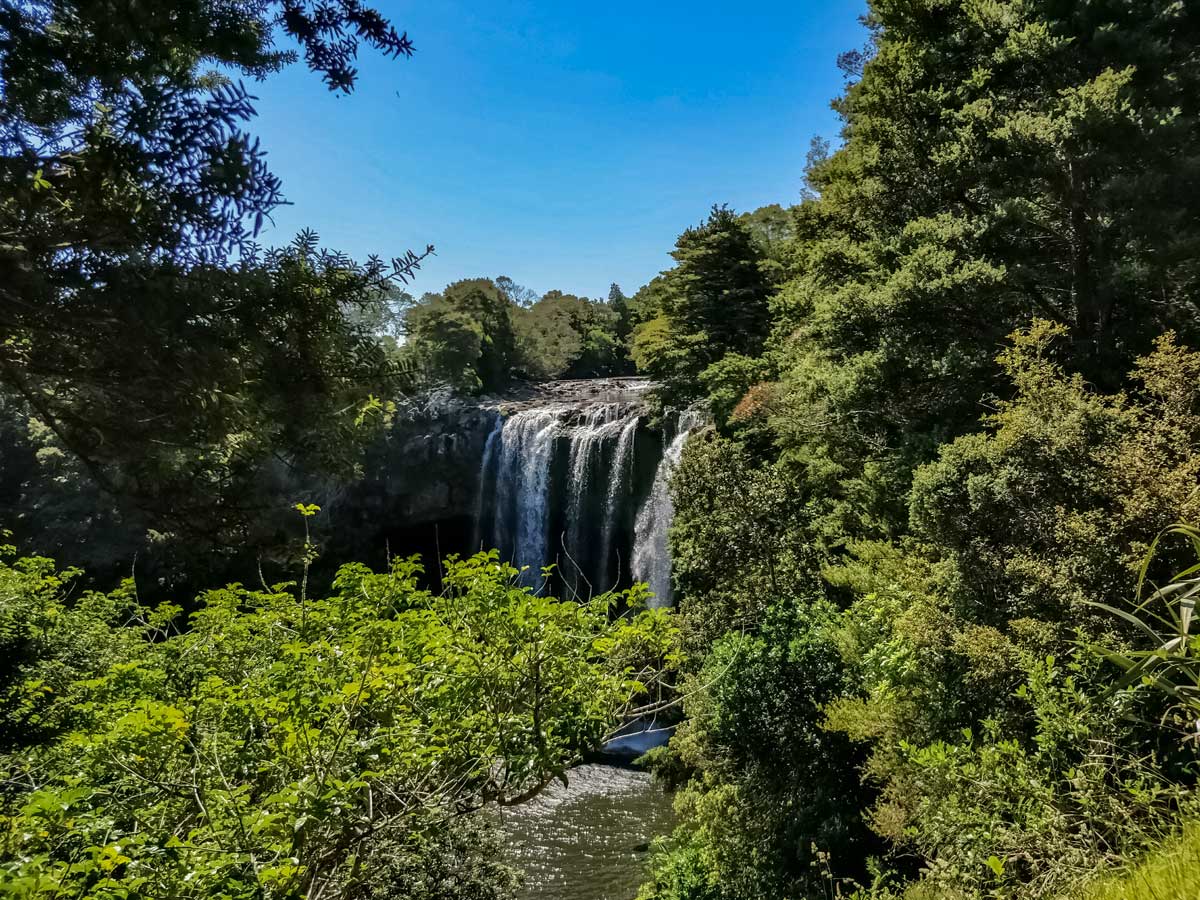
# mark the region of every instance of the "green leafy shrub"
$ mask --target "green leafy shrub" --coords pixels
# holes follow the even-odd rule
[[[1132,376],[1143,389],[1135,394],[1102,394],[1054,362],[1054,348],[1065,334],[1062,328],[1044,322],[1014,336],[1015,345],[1001,356],[1017,394],[986,419],[988,430],[961,438],[941,449],[939,460],[916,473],[912,494],[913,529],[954,565],[947,587],[967,618],[992,624],[1029,615],[1056,620],[1092,615],[1087,600],[1131,596],[1140,562],[1156,533],[1179,517],[1190,517],[1200,499],[1194,488],[1200,476],[1200,354],[1181,348],[1170,334],[1161,339],[1154,354],[1140,360]]]
[[[877,846],[857,811],[868,801],[856,772],[864,757],[845,737],[822,728],[824,706],[846,689],[845,672],[835,638],[841,615],[826,603],[777,603],[755,634],[730,633],[718,641],[685,687],[689,719],[671,743],[670,752],[694,778],[679,793],[676,806],[686,814],[685,821],[653,860],[652,881],[642,895],[653,900],[697,900],[794,896],[823,884],[822,853],[836,859],[842,868],[856,868]]]
[[[677,663],[671,613],[642,609],[645,590],[579,604],[536,595],[516,585],[517,572],[491,554],[447,562],[442,594],[417,589],[418,564],[399,559],[382,575],[355,564],[341,568],[329,597],[308,600],[285,586],[254,592],[237,585],[209,592],[185,623],[177,608],[144,609],[131,591],[70,598],[46,560],[0,563],[0,637],[13,655],[5,666],[3,704],[9,739],[0,811],[0,893],[23,897],[129,898],[146,896],[254,898],[395,896],[480,897],[502,896],[511,879],[471,834],[481,826],[470,815],[487,803],[514,804],[533,796],[612,731],[622,711],[656,684],[663,664]],[[613,618],[618,604],[636,611]]]
[[[772,604],[793,597],[816,595],[818,587],[813,567],[814,557],[802,539],[807,510],[795,502],[795,484],[784,467],[758,465],[740,444],[708,432],[689,439],[672,481],[675,512],[671,533],[674,576],[684,598],[681,604],[691,655],[700,658],[705,647],[727,630],[754,630]]]
[[[1051,658],[1035,664],[1017,696],[1029,703],[1034,731],[1029,736],[1009,730],[994,720],[985,722],[978,736],[967,730],[957,741],[916,746],[902,742],[899,763],[888,790],[892,816],[899,806],[907,806],[901,844],[911,845],[925,862],[924,880],[930,885],[971,895],[1012,895],[1031,898],[1051,898],[1076,881],[1137,852],[1195,804],[1190,792],[1180,781],[1181,771],[1163,771],[1148,757],[1138,728],[1120,720],[1127,707],[1096,702],[1085,686],[1098,683],[1094,661],[1074,659],[1064,668]]]

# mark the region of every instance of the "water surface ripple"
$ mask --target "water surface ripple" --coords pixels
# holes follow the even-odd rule
[[[645,772],[590,763],[570,771],[568,787],[556,782],[531,803],[501,812],[510,861],[527,877],[521,895],[524,900],[633,900],[644,877],[647,843],[669,832],[674,824],[671,799]]]

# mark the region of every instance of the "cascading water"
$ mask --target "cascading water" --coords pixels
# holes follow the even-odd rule
[[[632,484],[634,436],[645,414],[641,398],[645,382],[622,382],[615,394],[569,400],[554,396],[507,415],[500,414],[485,447],[480,475],[480,496],[477,508],[476,546],[496,546],[503,558],[526,570],[521,581],[528,586],[540,586],[542,567],[557,563],[559,580],[566,593],[584,597],[616,587],[621,579],[617,558],[628,555],[632,532]]]
[[[629,423],[635,429],[639,418],[635,412],[616,404],[605,404],[587,411],[582,422],[572,430],[569,437],[568,478],[569,501],[567,510],[566,549],[577,566],[580,557],[573,551],[582,551],[595,524],[590,515],[589,504],[590,494],[603,463],[606,444]],[[607,553],[602,553],[600,559],[607,560]]]
[[[531,586],[539,581],[541,568],[546,564],[549,539],[551,470],[556,440],[562,423],[555,411],[535,408],[518,413],[504,420],[499,426],[495,481],[496,495],[493,529],[495,541],[505,555],[520,566],[529,566],[522,580]]]
[[[555,589],[566,595],[583,598],[639,580],[649,582],[658,606],[671,604],[671,572],[667,537],[672,511],[668,480],[681,454],[688,432],[701,422],[700,416],[686,412],[676,420],[673,437],[663,448],[663,441],[646,429],[645,382],[626,381],[597,397],[594,390],[571,399],[556,393],[542,401],[532,400],[510,415],[499,414],[485,445],[481,468],[475,546],[497,546],[502,558],[523,569],[522,583],[535,588],[542,586],[541,568],[553,563],[557,566]],[[570,383],[577,390],[585,383]]]
[[[669,530],[674,511],[669,482],[682,454],[689,433],[702,423],[702,416],[694,411],[686,411],[679,416],[674,437],[665,450],[657,469],[651,489],[637,516],[635,527],[635,543],[631,562],[634,578],[648,584],[655,597],[654,606],[669,606],[672,602],[671,561],[669,543]]]
[[[475,517],[475,525],[471,548],[472,553],[482,549],[486,516],[488,509],[487,502],[495,488],[496,469],[499,450],[499,440],[504,424],[504,417],[497,413],[494,425],[485,442],[480,473],[480,482]]]
[[[636,434],[640,420],[637,416],[630,418],[622,429],[614,451],[614,457],[608,485],[604,520],[601,535],[601,558],[607,560],[612,559],[614,538],[620,512],[625,506],[632,489],[633,472]]]

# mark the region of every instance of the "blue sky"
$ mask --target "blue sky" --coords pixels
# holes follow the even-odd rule
[[[808,143],[814,134],[836,139],[838,122],[828,105],[843,87],[835,56],[863,44],[862,0],[760,0],[756,2],[521,2],[436,0],[414,3],[377,0],[375,4],[414,39],[418,53],[410,60],[386,60],[373,53],[360,53],[360,85],[351,97],[332,95],[301,65],[249,87],[259,98],[254,126],[293,206],[279,210],[262,240],[282,244],[304,225],[318,230],[324,243],[360,257],[372,252],[388,256],[433,242],[439,250],[410,289],[419,294],[463,277],[507,275],[541,293],[551,289],[602,297],[614,280],[631,293],[671,263],[667,254],[680,230],[703,219],[712,203],[727,203],[740,211],[798,200]]]

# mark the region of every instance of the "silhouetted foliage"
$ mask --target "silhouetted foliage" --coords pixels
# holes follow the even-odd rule
[[[319,247],[307,232],[291,248],[263,251],[252,240],[284,195],[257,141],[243,130],[253,115],[253,97],[233,76],[264,77],[297,58],[297,51],[275,43],[290,38],[331,89],[349,93],[357,77],[352,62],[361,44],[393,56],[412,54],[412,44],[376,11],[355,1],[236,3],[176,0],[119,9],[103,2],[0,2],[0,263],[0,387],[14,397],[9,407],[35,424],[41,442],[74,455],[95,483],[162,529],[238,543],[264,507],[282,502],[269,489],[290,473],[344,476],[353,472],[362,412],[396,377],[368,324],[433,249],[360,264]]]

